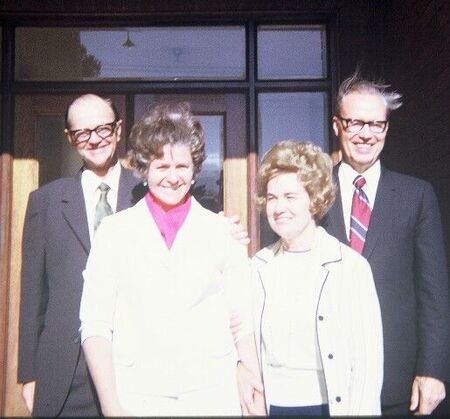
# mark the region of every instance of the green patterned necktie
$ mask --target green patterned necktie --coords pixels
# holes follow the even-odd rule
[[[107,200],[107,195],[110,188],[107,184],[101,183],[98,187],[101,193],[95,210],[94,232],[96,231],[102,220],[105,216],[113,214],[113,210]]]

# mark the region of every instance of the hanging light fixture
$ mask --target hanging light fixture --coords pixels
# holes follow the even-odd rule
[[[127,37],[125,41],[123,42],[122,47],[127,48],[131,48],[135,46],[135,45],[131,40],[129,36],[129,32],[127,29]]]

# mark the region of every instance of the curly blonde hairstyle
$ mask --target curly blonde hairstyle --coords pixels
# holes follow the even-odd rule
[[[190,109],[190,105],[186,102],[175,104],[162,104],[158,105],[143,115],[141,119],[134,124],[131,131],[129,139],[130,149],[128,153],[130,166],[135,170],[140,177],[145,179],[151,161],[155,158],[161,158],[163,154],[163,147],[168,144],[174,145],[178,144],[187,145],[190,149],[194,167],[194,174],[198,173],[205,158],[205,134],[200,122],[196,120]]]
[[[257,175],[258,189],[256,201],[261,210],[266,204],[267,186],[269,181],[275,176],[285,173],[297,173],[298,178],[307,192],[311,201],[311,205],[310,210],[317,222],[325,215],[332,205],[335,199],[336,189],[332,179],[332,162],[330,157],[322,151],[320,147],[308,142],[297,142],[290,140],[286,140],[277,143],[264,155]]]

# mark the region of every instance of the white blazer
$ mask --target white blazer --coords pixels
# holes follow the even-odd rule
[[[252,332],[250,284],[250,267],[245,248],[232,239],[226,219],[205,209],[193,197],[191,208],[169,251],[143,199],[134,206],[104,219],[96,234],[84,275],[85,279],[80,312],[82,341],[91,336],[103,336],[112,341],[116,378],[119,395],[122,391],[171,396],[175,397],[184,392],[207,387],[221,382],[224,370],[235,364],[235,347],[229,326],[229,314],[232,309],[243,317],[244,328],[236,339]]]
[[[320,267],[317,279],[322,284],[316,312],[316,330],[318,338],[320,355],[325,377],[330,415],[380,415],[380,396],[383,378],[383,349],[382,326],[379,303],[369,264],[362,256],[330,235],[323,228],[318,227],[314,246],[312,251],[316,262]],[[269,378],[265,372],[265,356],[261,342],[261,327],[267,288],[263,285],[271,279],[269,266],[280,250],[281,240],[257,252],[252,261],[254,269],[254,327],[261,368],[265,384]],[[266,404],[270,406],[270,394],[266,392]],[[302,273],[298,271],[299,281]]]

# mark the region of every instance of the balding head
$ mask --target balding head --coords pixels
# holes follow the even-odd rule
[[[120,141],[121,136],[122,122],[118,117],[117,111],[111,101],[92,94],[87,94],[76,98],[67,109],[65,134],[70,144],[75,147],[78,153],[83,160],[85,168],[91,170],[101,177],[105,176],[117,161],[117,145]],[[80,141],[77,140],[82,132],[87,139]]]
[[[86,94],[77,98],[71,103],[67,109],[65,117],[65,125],[68,130],[80,129],[87,128],[82,126],[78,126],[78,116],[83,117],[85,113],[90,113],[94,112],[93,116],[100,114],[108,119],[108,122],[119,120],[119,116],[116,108],[111,100],[103,98],[94,94]],[[104,121],[98,122],[103,124]]]

